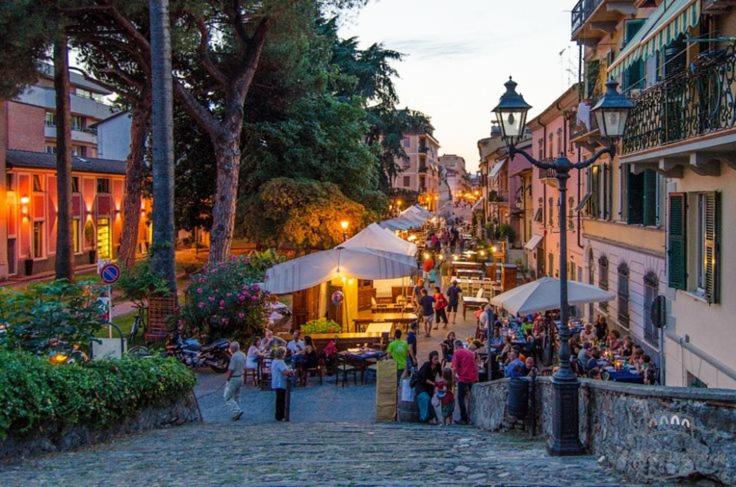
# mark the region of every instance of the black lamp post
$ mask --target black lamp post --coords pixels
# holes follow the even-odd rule
[[[554,396],[552,437],[548,445],[549,454],[557,456],[582,454],[584,450],[579,438],[578,398],[579,382],[570,365],[569,341],[571,334],[568,324],[567,234],[567,208],[566,185],[572,169],[580,170],[591,165],[604,154],[608,154],[612,159],[615,155],[615,141],[623,135],[628,114],[634,105],[628,98],[617,91],[618,82],[612,81],[607,82],[607,91],[592,110],[596,117],[601,137],[608,140],[609,145],[599,150],[590,159],[573,163],[562,153],[552,162],[540,162],[523,150],[517,149],[516,145],[523,137],[527,114],[531,107],[515,89],[517,84],[510,78],[505,84],[506,92],[501,96],[499,104],[493,111],[496,115],[502,131],[503,139],[508,147],[510,158],[519,153],[533,165],[544,170],[554,170],[558,182],[560,197],[559,203],[560,247],[560,325],[559,329],[560,343],[559,359],[560,365],[553,377]]]

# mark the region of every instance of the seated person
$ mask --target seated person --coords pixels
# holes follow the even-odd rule
[[[504,339],[500,333],[500,326],[494,326],[493,333],[491,340],[491,347],[499,351],[503,348],[504,344]]]
[[[598,361],[600,358],[600,352],[598,348],[595,347],[590,350],[589,357],[586,364],[585,364],[584,368],[589,371],[593,369],[598,367]]]
[[[522,377],[526,375],[525,368],[525,364],[518,357],[514,349],[512,349],[509,353],[507,362],[504,369],[504,377]]]
[[[304,361],[305,345],[304,341],[300,339],[300,334],[299,330],[295,330],[292,335],[292,340],[289,341],[287,345],[287,349],[290,355],[292,364],[295,367],[301,368],[302,364]]]
[[[314,368],[318,366],[319,358],[318,353],[316,349],[310,336],[305,336],[304,339],[305,346],[304,353],[304,360],[303,367],[306,369],[310,369]]]
[[[627,337],[624,337],[621,349],[621,355],[625,357],[630,357],[632,354],[634,350],[634,345],[632,340],[629,336],[625,336]]]
[[[525,361],[525,368],[526,374],[527,376],[538,375],[539,371],[535,364],[535,361],[533,357],[527,357]]]
[[[260,347],[261,337],[256,337],[248,348],[246,356],[246,364],[245,368],[251,370],[255,370],[258,368],[258,364],[260,356],[259,345]]]
[[[447,335],[445,340],[441,343],[441,348],[443,356],[443,360],[448,363],[452,362],[452,358],[454,351],[454,343],[456,339],[456,335],[454,331],[450,331]]]
[[[607,348],[615,354],[620,354],[622,346],[623,346],[623,342],[620,337],[620,332],[617,330],[613,330],[609,332],[608,337],[606,341]]]
[[[580,334],[580,339],[583,344],[588,343],[593,344],[596,339],[596,335],[595,331],[590,323],[587,323]]]

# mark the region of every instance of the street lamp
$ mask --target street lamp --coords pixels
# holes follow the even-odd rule
[[[559,330],[560,342],[559,359],[560,365],[553,377],[554,400],[552,437],[548,447],[549,453],[556,456],[582,454],[584,450],[579,438],[578,393],[580,383],[570,366],[570,354],[569,341],[571,334],[568,324],[569,308],[567,289],[568,282],[567,269],[567,207],[566,186],[572,169],[581,170],[591,165],[605,153],[614,158],[616,150],[615,140],[623,136],[628,113],[635,106],[628,98],[617,91],[618,83],[612,80],[606,84],[607,91],[592,110],[597,120],[601,136],[609,142],[608,146],[599,150],[589,159],[573,163],[562,153],[552,162],[540,162],[523,150],[516,148],[516,144],[523,138],[527,112],[531,107],[515,89],[517,84],[510,78],[505,84],[506,89],[494,111],[502,131],[502,137],[508,148],[510,159],[518,154],[524,157],[533,165],[544,170],[554,170],[558,183],[559,194],[560,258],[560,325]]]
[[[343,233],[343,240],[346,241],[347,239],[347,232],[349,225],[349,221],[345,220],[342,220],[340,223]]]

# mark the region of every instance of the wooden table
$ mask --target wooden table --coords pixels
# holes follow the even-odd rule
[[[362,329],[370,323],[389,322],[393,323],[396,325],[403,325],[408,328],[408,324],[417,320],[417,316],[414,312],[394,313],[384,313],[378,312],[376,313],[371,313],[365,314],[361,313],[358,317],[353,320],[356,328],[358,329]]]
[[[489,304],[489,300],[485,298],[469,297],[463,296],[462,301],[463,299],[463,319],[465,319],[466,311],[469,309],[479,309],[483,307],[487,304]]]
[[[475,276],[479,278],[482,278],[484,274],[482,270],[470,269],[457,269],[454,273],[458,276],[464,275],[471,276]]]

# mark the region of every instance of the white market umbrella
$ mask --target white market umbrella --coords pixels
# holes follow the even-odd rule
[[[363,248],[379,250],[398,253],[404,255],[416,256],[417,250],[416,245],[397,236],[392,232],[379,226],[378,224],[372,223],[362,230],[357,234],[339,246],[346,248]]]
[[[390,279],[411,276],[417,272],[417,264],[413,256],[380,250],[364,248],[348,248],[338,247],[333,249],[314,253],[276,265],[267,270],[264,285],[264,289],[274,294],[286,294],[309,288],[340,276],[347,276],[355,278],[369,280]]]
[[[491,304],[502,307],[511,313],[523,315],[538,312],[556,309],[560,309],[560,280],[552,277],[544,277],[537,280],[512,289],[496,296],[491,299]],[[575,281],[568,281],[568,301],[570,305],[575,305],[596,302],[608,301],[614,299],[615,295],[609,291],[605,291],[597,287]]]

